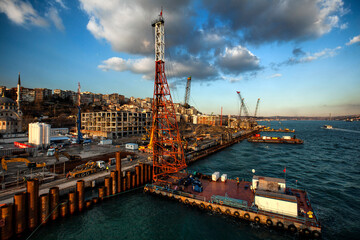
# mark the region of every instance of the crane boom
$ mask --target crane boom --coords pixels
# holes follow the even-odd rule
[[[257,116],[258,108],[259,106],[260,98],[258,98],[255,110],[254,117],[255,119]]]
[[[185,94],[184,105],[186,108],[189,107],[190,90],[191,89],[191,76],[187,78],[187,82]]]
[[[244,101],[244,98],[241,97],[241,95],[240,91],[237,91],[237,93],[240,99],[241,103],[241,108],[243,108],[245,115],[246,118],[249,118],[249,113],[246,105]]]
[[[78,94],[77,98],[78,96],[77,103],[78,110],[77,125],[77,143],[82,143],[83,139],[81,131],[81,100],[80,85],[80,81],[78,84],[78,91],[77,96]]]

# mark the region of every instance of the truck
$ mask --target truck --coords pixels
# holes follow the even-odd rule
[[[67,178],[74,177],[74,178],[79,177],[84,177],[96,172],[105,170],[106,168],[105,162],[103,161],[99,161],[93,162],[95,161],[90,161],[86,163],[78,166],[71,171],[66,175]]]

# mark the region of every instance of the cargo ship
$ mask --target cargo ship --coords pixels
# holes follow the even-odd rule
[[[253,175],[252,182],[235,179],[228,179],[226,174],[220,175],[219,171],[211,175],[181,171],[169,176],[168,183],[158,182],[148,184],[144,187],[144,191],[170,198],[201,209],[206,210],[265,225],[269,227],[281,230],[286,230],[294,233],[298,232],[304,236],[308,237],[317,238],[321,238],[321,225],[311,205],[309,196],[306,191],[287,187],[285,179],[257,176]]]
[[[260,136],[260,134],[257,134],[253,136],[249,138],[248,137],[248,142],[259,143],[273,143],[290,144],[303,144],[304,141],[295,137],[286,136],[280,137],[276,137]]]

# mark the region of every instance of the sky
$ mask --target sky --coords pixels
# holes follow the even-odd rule
[[[257,99],[260,98],[258,116],[334,116],[360,113],[360,1],[354,0],[237,0],[151,0],[46,0],[0,0],[0,86],[16,87],[18,72],[21,72],[22,86],[30,88],[45,88],[77,91],[77,82],[81,82],[82,91],[105,94],[114,93],[143,98],[152,97],[155,67],[154,56],[154,31],[150,22],[158,17],[162,7],[165,21],[165,62],[166,74],[174,102],[183,102],[187,77],[192,76],[190,103],[200,111],[209,114],[219,114],[223,106],[223,114],[239,114],[240,102],[236,91],[240,91],[251,114],[254,114]]]

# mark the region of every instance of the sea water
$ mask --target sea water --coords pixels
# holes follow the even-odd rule
[[[304,189],[309,193],[311,203],[322,226],[323,239],[359,239],[360,233],[360,122],[322,121],[284,121],[280,122],[260,123],[275,128],[284,128],[295,129],[296,133],[260,133],[267,136],[295,136],[305,141],[303,145],[272,144],[241,142],[197,162],[191,165],[188,169],[208,174],[218,171],[222,174],[226,173],[231,178],[239,177],[240,179],[251,180],[253,168],[256,175],[285,178],[288,186]],[[135,190],[104,202],[81,214],[68,217],[42,227],[34,233],[31,239],[133,239],[273,239],[295,239],[299,236],[236,219],[204,211],[167,199],[142,193],[142,190]],[[97,196],[97,191],[87,192],[88,197]],[[331,125],[336,129],[322,129],[325,124]]]

